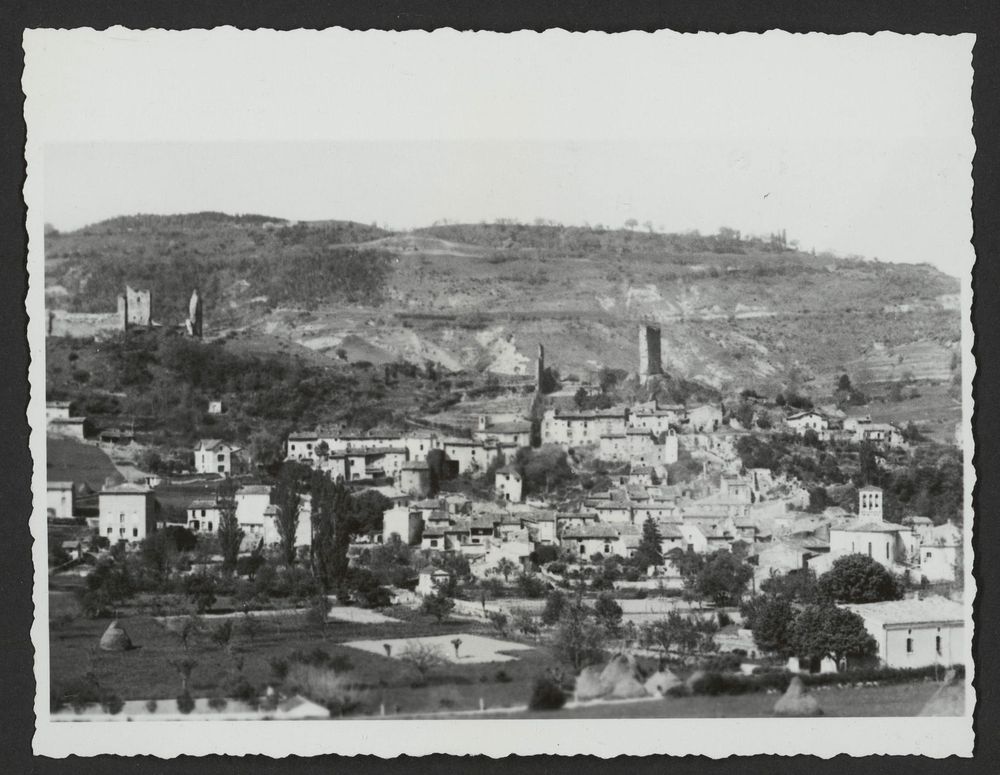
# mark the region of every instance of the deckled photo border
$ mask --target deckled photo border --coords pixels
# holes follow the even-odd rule
[[[31,633],[35,651],[37,729],[33,743],[35,753],[56,757],[108,753],[170,757],[180,754],[264,754],[273,756],[333,753],[387,756],[439,753],[502,756],[510,754],[589,754],[601,757],[655,754],[700,754],[715,758],[763,753],[819,755],[916,754],[934,757],[971,755],[974,740],[971,715],[975,703],[972,605],[977,589],[972,573],[972,491],[974,484],[972,419],[972,382],[977,368],[972,353],[972,275],[962,279],[962,366],[966,485],[965,507],[967,716],[954,718],[685,719],[646,720],[460,721],[445,726],[441,721],[235,722],[134,722],[124,728],[117,723],[52,723],[48,716],[48,635],[45,512],[38,497],[30,523],[33,543],[35,617]],[[45,491],[44,346],[43,288],[44,171],[46,143],[79,138],[76,127],[58,123],[59,84],[52,80],[64,35],[97,36],[96,46],[135,45],[156,36],[187,34],[114,28],[106,32],[28,31],[25,35],[26,184],[29,286],[26,300],[30,352],[29,381],[32,388],[28,411],[33,462],[32,491],[37,494]],[[253,33],[224,28],[209,32],[221,51],[228,36],[261,35],[264,56],[269,35],[329,36],[331,46],[337,35],[393,35],[404,45],[408,36],[434,34],[442,46],[454,45],[461,35],[501,35],[440,30],[434,33],[350,32],[335,29],[322,32]],[[971,51],[974,35],[952,37],[959,53],[968,57],[969,89],[972,85]],[[511,38],[544,34],[555,45],[572,33],[559,31],[514,33]],[[969,165],[971,206],[971,164],[974,147],[971,130],[961,163]],[[114,140],[173,138],[132,136],[125,121]],[[675,32],[653,32],[666,43]],[[445,733],[459,723],[461,735]]]

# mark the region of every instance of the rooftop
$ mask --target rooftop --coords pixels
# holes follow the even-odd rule
[[[910,599],[863,604],[854,604],[841,606],[864,617],[879,621],[886,625],[899,625],[941,622],[964,622],[965,617],[963,606],[959,603],[940,596],[931,596],[923,599]]]
[[[139,484],[132,482],[126,482],[120,484],[105,488],[100,491],[100,495],[117,494],[147,494],[153,491],[145,485]]]
[[[831,531],[854,532],[884,533],[901,532],[906,531],[908,528],[902,525],[892,523],[880,522],[865,522],[867,523],[842,525],[831,527]]]

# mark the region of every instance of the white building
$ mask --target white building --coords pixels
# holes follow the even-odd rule
[[[99,518],[98,525],[99,535],[106,538],[113,544],[120,541],[133,542],[141,541],[149,534],[155,531],[156,521],[156,503],[152,490],[142,485],[124,483],[101,490],[98,497],[99,505]]]
[[[67,419],[71,418],[71,402],[67,401],[46,401],[46,422],[49,423],[54,420]]]
[[[863,522],[830,528],[830,555],[831,561],[850,554],[861,554],[866,555],[877,561],[888,569],[893,570],[896,565],[906,562],[915,562],[914,552],[915,536],[909,528],[898,524],[883,522]]]
[[[203,474],[219,474],[230,475],[233,471],[234,464],[242,449],[216,439],[202,439],[194,450],[194,460],[195,472]]]
[[[289,435],[287,442],[287,459],[302,462],[312,463],[316,458],[316,447],[319,441],[317,434],[313,432],[296,432]]]
[[[518,503],[522,500],[523,494],[523,483],[521,474],[514,466],[506,466],[497,470],[495,476],[495,489],[499,497],[506,501],[511,502]]]
[[[622,407],[605,410],[596,410],[567,412],[556,409],[549,409],[544,413],[541,428],[541,440],[543,444],[553,444],[565,447],[595,445],[600,443],[601,436],[625,435],[629,414],[628,408]]]
[[[73,482],[57,481],[48,481],[47,486],[47,519],[72,519],[74,508],[74,487]]]
[[[687,415],[689,422],[689,428],[691,432],[700,433],[710,433],[718,429],[722,425],[723,414],[720,406],[712,404],[702,404],[690,408],[686,410]]]
[[[812,430],[822,439],[826,438],[829,427],[829,421],[827,417],[818,411],[812,410],[808,410],[789,415],[785,420],[786,424],[796,435],[804,436],[807,431]]]
[[[221,514],[216,498],[196,499],[187,505],[187,528],[193,532],[207,534],[213,534],[217,532]]]
[[[404,544],[414,545],[420,542],[421,529],[423,524],[423,520],[420,512],[407,506],[395,506],[383,512],[383,543],[387,543],[393,534],[398,535]]]
[[[532,426],[531,422],[527,420],[517,420],[501,423],[494,423],[485,415],[479,415],[477,427],[473,434],[474,439],[481,442],[492,442],[499,443],[505,446],[522,447],[529,446]]]
[[[265,536],[267,523],[274,520],[272,515],[266,513],[271,504],[271,488],[266,485],[244,485],[235,493],[236,517],[239,525],[247,538],[265,539],[265,544],[272,543],[270,535]]]
[[[942,597],[935,596],[922,599],[911,599],[865,604],[845,605],[841,607],[859,614],[878,646],[877,655],[883,665],[894,668],[918,668],[937,664],[944,666],[965,663],[964,613],[962,605]]]
[[[920,572],[930,581],[947,581],[955,579],[958,572],[962,550],[963,538],[961,529],[950,521],[944,524],[927,530],[920,538],[919,554]]]

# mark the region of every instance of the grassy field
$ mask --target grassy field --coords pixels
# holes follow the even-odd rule
[[[476,715],[476,718],[535,718],[558,719],[589,718],[742,718],[771,716],[779,694],[757,693],[737,696],[669,698],[659,701],[604,703],[561,710],[557,712],[532,712]],[[904,717],[917,715],[939,687],[937,683],[927,682],[875,687],[830,688],[814,692],[824,715],[836,717]]]
[[[363,701],[357,713],[376,714],[384,703],[387,714],[476,709],[481,699],[489,707],[511,707],[526,704],[535,679],[554,663],[547,650],[539,648],[517,652],[517,660],[502,663],[450,664],[431,670],[423,686],[417,670],[405,662],[342,645],[345,641],[470,633],[494,636],[484,625],[457,620],[440,623],[406,609],[394,608],[385,613],[406,620],[401,624],[361,624],[331,621],[324,630],[300,617],[259,620],[259,631],[251,638],[237,628],[232,653],[212,643],[209,632],[217,623],[206,623],[206,630],[191,641],[186,652],[180,640],[152,617],[140,614],[119,619],[136,648],[124,653],[107,653],[95,648],[110,620],[56,619],[50,624],[50,671],[53,686],[61,686],[92,671],[101,685],[125,699],[173,698],[182,690],[178,673],[169,662],[187,657],[196,661],[189,687],[194,695],[223,695],[228,680],[234,675],[238,660],[242,660],[242,672],[252,684],[262,687],[273,679],[270,659],[286,659],[293,650],[310,652],[316,649],[349,661],[348,677],[361,691]],[[53,615],[70,611],[73,603],[64,590],[52,592]]]
[[[117,470],[108,455],[95,446],[72,439],[48,437],[47,442],[47,476],[49,481],[62,481],[85,482],[95,489],[101,489],[106,478],[117,474]]]

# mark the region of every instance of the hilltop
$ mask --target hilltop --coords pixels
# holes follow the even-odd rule
[[[530,375],[537,342],[545,343],[549,362],[565,375],[585,376],[602,365],[635,371],[637,322],[654,319],[662,325],[664,365],[669,374],[724,389],[743,387],[771,390],[790,385],[827,390],[834,375],[847,371],[860,384],[909,378],[942,382],[953,378],[959,335],[958,281],[927,265],[889,264],[799,251],[782,236],[748,238],[724,228],[717,235],[675,234],[542,224],[445,224],[400,233],[346,221],[294,222],[262,215],[200,214],[120,217],[68,233],[49,232],[46,238],[46,287],[49,307],[80,311],[110,311],[124,283],[153,290],[153,317],[165,323],[180,323],[192,288],[198,287],[205,302],[209,337],[240,330],[241,336],[302,346],[319,355],[339,360],[437,362],[447,369]]]

